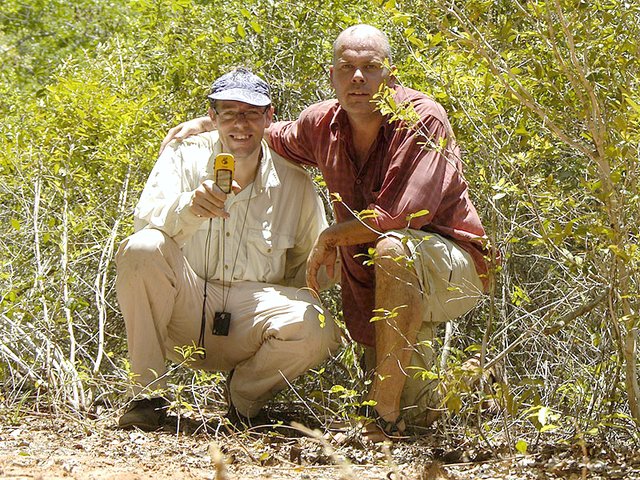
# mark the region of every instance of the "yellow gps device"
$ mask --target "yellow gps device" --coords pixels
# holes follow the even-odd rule
[[[220,189],[227,194],[231,192],[231,188],[234,175],[234,159],[233,155],[226,153],[221,153],[215,156],[214,171],[214,180]]]

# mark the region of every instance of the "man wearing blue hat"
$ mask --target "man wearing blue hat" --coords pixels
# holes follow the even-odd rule
[[[231,372],[228,383],[231,418],[249,420],[256,416],[270,398],[298,376],[326,359],[339,346],[339,332],[330,315],[304,287],[306,260],[320,232],[327,227],[323,206],[307,173],[274,153],[263,140],[264,129],[270,125],[273,114],[269,85],[246,69],[236,69],[214,81],[209,98],[209,114],[217,129],[168,146],[155,164],[134,212],[136,233],[124,240],[117,254],[117,295],[126,325],[133,382],[133,401],[119,421],[119,428],[159,429],[165,416],[167,377],[166,359],[200,369]],[[235,165],[232,190],[228,195],[214,181],[214,160],[219,153],[233,154]]]

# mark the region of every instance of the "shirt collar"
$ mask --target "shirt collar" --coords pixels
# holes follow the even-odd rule
[[[336,109],[334,114],[330,123],[330,130],[335,136],[339,131],[345,134],[351,135],[351,128],[346,111],[342,107],[336,99]],[[385,140],[389,140],[397,125],[397,121],[389,121],[389,116],[386,115],[383,122],[380,127],[383,132]]]
[[[264,138],[261,143],[262,153],[262,157],[257,175],[255,181],[255,189],[261,191],[265,189],[279,187],[281,183],[276,169],[274,163],[271,151]]]

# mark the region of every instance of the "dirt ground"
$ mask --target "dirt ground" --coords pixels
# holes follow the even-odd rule
[[[0,424],[0,479],[32,480],[82,479],[99,480],[240,479],[301,480],[322,479],[455,480],[492,479],[640,479],[640,452],[632,445],[616,447],[579,447],[539,446],[535,454],[519,455],[504,446],[489,447],[458,441],[434,431],[406,441],[390,444],[365,444],[353,430],[302,432],[284,424],[266,429],[252,429],[242,432],[235,431],[217,416],[205,422],[173,416],[164,430],[158,432],[122,431],[115,429],[115,417],[112,413],[97,420],[79,421],[73,418],[43,414],[29,414]]]

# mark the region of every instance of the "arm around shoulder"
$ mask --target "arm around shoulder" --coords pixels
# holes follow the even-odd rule
[[[182,123],[170,129],[167,133],[161,144],[160,151],[161,155],[165,148],[173,140],[180,142],[186,138],[201,133],[214,130],[215,126],[213,122],[209,116],[202,116]]]

